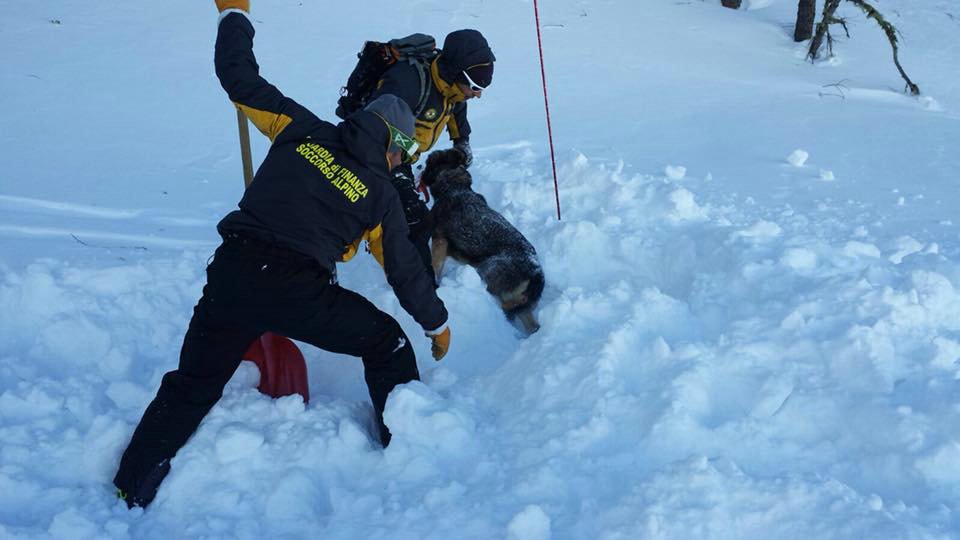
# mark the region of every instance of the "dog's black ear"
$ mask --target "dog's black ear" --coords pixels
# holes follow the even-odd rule
[[[436,177],[440,170],[437,163],[439,157],[437,151],[428,155],[425,167],[421,177],[423,184],[429,187],[435,183]]]
[[[465,166],[465,155],[457,149],[451,149],[436,151],[430,154],[427,158],[426,165],[421,177],[424,184],[429,187],[433,185],[437,180],[439,174],[443,171]]]
[[[451,153],[451,163],[455,166],[466,166],[466,155],[461,151],[455,148],[450,148],[452,149],[446,150]]]
[[[464,165],[464,154],[458,150],[452,148],[434,153],[437,155],[437,165],[444,169],[451,169]]]

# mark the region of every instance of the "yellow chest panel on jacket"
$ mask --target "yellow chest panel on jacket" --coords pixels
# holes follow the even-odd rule
[[[415,138],[420,146],[418,155],[429,150],[434,146],[450,120],[452,110],[455,104],[465,99],[457,86],[453,84],[449,84],[440,77],[438,64],[434,61],[431,65],[431,78],[435,89],[442,99],[442,103],[439,107],[432,103],[428,103],[428,105],[416,120],[416,129]]]

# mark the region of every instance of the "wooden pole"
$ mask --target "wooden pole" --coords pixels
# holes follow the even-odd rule
[[[240,140],[242,162],[245,187],[249,187],[253,180],[253,170],[251,148],[249,130],[247,117],[238,106],[237,108],[237,116]]]

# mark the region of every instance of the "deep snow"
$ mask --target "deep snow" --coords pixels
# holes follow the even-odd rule
[[[267,80],[330,120],[338,92],[364,39],[476,27],[486,34],[499,59],[493,86],[472,108],[475,187],[532,241],[544,263],[548,285],[539,313],[542,330],[526,340],[505,320],[472,269],[449,263],[439,292],[451,312],[452,350],[440,364],[430,359],[429,342],[399,306],[372,257],[360,257],[340,269],[341,281],[398,318],[414,342],[424,380],[395,390],[385,413],[395,439],[385,452],[370,439],[370,411],[358,361],[306,347],[312,402],[259,395],[256,367],[244,362],[219,403],[179,455],[154,504],[144,513],[115,502],[110,484],[122,449],[165,372],[174,368],[183,333],[216,242],[215,223],[236,204],[242,189],[234,114],[212,72],[216,11],[212,3],[178,0],[151,5],[110,1],[78,4],[8,2],[0,29],[0,103],[7,119],[0,146],[0,538],[506,538],[960,538],[960,235],[957,228],[960,140],[960,8],[951,0],[882,0],[876,4],[902,30],[901,61],[925,94],[905,96],[880,29],[846,6],[853,38],[838,41],[835,57],[811,65],[791,38],[794,1],[746,0],[743,11],[724,10],[713,2],[557,0],[540,4],[564,220],[556,219],[530,0],[393,3],[255,2],[256,52]],[[266,141],[257,140],[254,158],[264,156]]]

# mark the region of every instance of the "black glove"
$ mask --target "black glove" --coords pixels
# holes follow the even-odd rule
[[[391,180],[395,188],[398,192],[408,226],[413,231],[423,227],[428,220],[429,215],[429,211],[425,203],[420,197],[419,193],[416,189],[410,165],[402,165],[395,169]]]
[[[454,143],[453,148],[457,149],[463,154],[464,158],[464,166],[468,168],[472,164],[473,156],[468,137],[463,137],[453,141]]]

